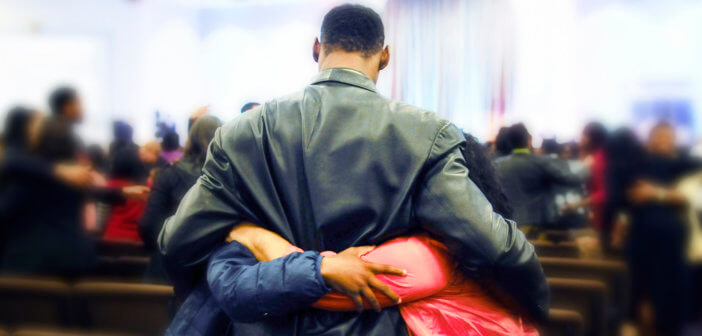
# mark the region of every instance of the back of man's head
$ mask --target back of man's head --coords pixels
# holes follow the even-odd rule
[[[374,54],[382,50],[384,43],[384,27],[381,18],[376,12],[369,8],[364,6],[352,4],[345,4],[334,8],[327,13],[324,18],[321,30],[321,42],[327,54],[339,49],[348,52],[360,52],[367,56]]]
[[[512,149],[524,148],[529,148],[529,143],[531,136],[527,129],[523,123],[519,123],[514,125],[509,128],[509,141]]]
[[[57,88],[50,94],[48,103],[52,114],[57,115],[62,115],[65,111],[65,107],[76,100],[77,100],[78,96],[77,91],[71,87],[66,86],[62,86]]]

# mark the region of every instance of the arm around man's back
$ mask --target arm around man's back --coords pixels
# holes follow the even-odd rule
[[[545,317],[548,311],[549,291],[543,271],[532,246],[513,222],[505,219],[493,211],[492,206],[480,190],[469,178],[465,160],[460,150],[464,139],[462,133],[454,126],[447,123],[437,135],[426,165],[426,169],[415,196],[415,217],[425,229],[439,236],[455,255],[461,266],[473,272],[473,276],[485,275],[514,299],[535,318],[540,319]]]
[[[235,241],[216,251],[210,260],[207,272],[207,280],[214,297],[230,318],[242,322],[256,321],[269,316],[282,316],[306,308],[330,291],[321,275],[320,269],[322,257],[318,252],[310,251],[301,253],[297,252],[266,262],[259,262],[251,251],[238,242]]]

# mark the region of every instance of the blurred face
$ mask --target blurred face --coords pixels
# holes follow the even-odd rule
[[[660,127],[652,131],[648,143],[648,148],[650,152],[661,155],[674,155],[676,151],[676,138],[674,130],[670,127]]]
[[[77,98],[72,101],[64,106],[63,115],[71,120],[78,122],[82,120],[83,116],[83,109],[82,104],[79,98]]]
[[[140,160],[144,163],[149,164],[153,164],[157,162],[158,158],[158,153],[144,146],[143,146],[139,148],[139,154]]]

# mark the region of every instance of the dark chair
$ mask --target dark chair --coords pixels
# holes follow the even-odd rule
[[[530,241],[534,247],[536,252],[539,257],[551,257],[574,258],[578,258],[580,255],[580,251],[577,245],[573,242],[562,242],[557,244],[549,241]]]
[[[169,324],[171,315],[171,304],[174,297],[172,287],[156,285],[103,282],[80,282],[74,286],[75,295],[81,312],[85,315],[84,325],[90,329],[107,330],[145,335],[162,335]]]
[[[118,280],[121,282],[125,281],[130,282],[141,282],[144,276],[145,271],[149,262],[149,257],[122,256],[124,257],[98,257],[98,264],[93,278],[101,279]]]
[[[67,325],[71,324],[70,286],[60,281],[23,277],[0,276],[0,323],[12,328],[19,324],[50,325]]]
[[[562,309],[550,309],[548,322],[540,328],[540,334],[543,336],[584,336],[584,323],[582,315],[575,311]]]
[[[34,328],[29,327],[25,328],[21,328],[12,333],[12,336],[136,336],[132,334],[117,333],[94,331],[65,330],[60,329],[50,328]]]
[[[574,242],[574,236],[572,232],[568,230],[543,230],[540,235],[542,237],[547,241],[557,244],[564,242]]]
[[[627,265],[621,261],[613,260],[579,259],[565,258],[540,257],[539,260],[545,272],[548,277],[583,279],[595,280],[603,282],[606,286],[610,305],[607,312],[610,328],[617,328],[620,322],[628,313],[629,283]]]
[[[143,244],[141,243],[131,241],[109,240],[102,239],[97,242],[97,255],[107,257],[112,257],[114,258],[126,256],[132,256],[147,257],[149,254],[144,248]]]
[[[581,315],[584,321],[584,334],[591,336],[603,336],[607,334],[606,312],[607,302],[607,297],[605,285],[601,282],[592,280],[553,278],[547,278],[551,291],[551,307],[575,311]]]

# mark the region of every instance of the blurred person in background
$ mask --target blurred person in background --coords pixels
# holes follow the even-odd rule
[[[161,142],[161,151],[160,158],[164,160],[167,165],[171,165],[178,160],[183,156],[183,152],[180,146],[178,133],[173,130],[171,130],[164,135]]]
[[[602,222],[603,226],[600,234],[602,247],[606,253],[615,253],[623,248],[628,235],[631,205],[627,192],[632,187],[638,178],[641,168],[644,163],[645,149],[631,129],[627,128],[621,128],[614,131],[608,139],[606,145],[607,165],[605,173],[605,185],[607,197],[605,203]]]
[[[690,289],[688,268],[685,261],[686,226],[682,219],[681,212],[686,205],[686,197],[673,187],[679,179],[692,172],[700,169],[700,162],[687,156],[681,156],[676,147],[676,136],[674,128],[669,123],[661,122],[652,127],[646,146],[646,152],[635,179],[627,192],[628,199],[631,204],[631,226],[629,236],[628,254],[632,281],[632,312],[640,312],[644,318],[652,314],[657,335],[680,335],[684,323],[688,314]]]
[[[260,103],[254,102],[248,102],[242,106],[241,111],[240,111],[242,114],[259,106],[260,106]]]
[[[592,225],[597,231],[602,231],[603,211],[606,198],[605,179],[605,173],[607,162],[607,158],[604,147],[607,140],[607,130],[600,122],[590,122],[583,128],[581,139],[581,148],[584,162],[589,168],[589,177],[586,183],[588,195],[578,206],[589,206],[592,219]]]
[[[501,127],[496,137],[495,142],[495,153],[494,153],[496,157],[502,157],[511,154],[512,149],[509,138],[509,127]]]
[[[525,126],[520,123],[510,127],[507,133],[512,153],[496,160],[496,165],[501,184],[505,187],[505,192],[514,210],[514,218],[523,229],[528,231],[531,237],[536,237],[541,229],[548,221],[547,211],[552,189],[555,185],[577,186],[581,183],[579,178],[568,170],[561,167],[553,160],[547,157],[531,154],[531,136]]]
[[[582,176],[577,174],[567,160],[563,158],[564,146],[560,144],[554,139],[544,139],[541,146],[543,155],[551,159],[554,165],[565,172],[569,172],[581,179],[581,183],[577,185],[551,184],[551,196],[547,205],[545,226],[554,229],[570,229],[582,227],[587,223],[587,211],[579,205],[585,196],[583,185],[585,180]]]
[[[113,141],[110,143],[108,151],[111,160],[114,155],[119,152],[126,149],[131,150],[137,150],[138,146],[133,140],[133,130],[132,126],[127,123],[123,121],[115,121],[113,124]]]
[[[117,152],[113,158],[108,187],[113,188],[123,188],[131,186],[146,186],[151,164],[157,162],[160,152],[160,145],[156,142],[151,142],[141,146],[137,151],[127,147]],[[138,223],[144,212],[148,193],[144,193],[141,197],[128,199],[121,203],[112,206],[103,237],[104,239],[142,242],[138,230]]]
[[[207,147],[214,136],[215,130],[221,126],[221,121],[215,117],[205,116],[197,119],[190,129],[183,158],[158,173],[153,183],[144,214],[139,222],[139,232],[147,250],[152,252],[151,260],[147,268],[145,277],[148,282],[166,283],[167,279],[161,255],[156,245],[157,238],[166,219],[175,213],[180,201],[201,174],[201,170],[207,153]]]
[[[31,169],[18,169],[3,164],[2,174],[3,186],[0,195],[0,215],[6,234],[1,255],[0,267],[4,272],[26,274],[56,275],[70,277],[82,275],[91,269],[95,261],[94,248],[82,225],[83,206],[86,196],[91,193],[92,175],[89,167],[61,159],[66,157],[66,150],[59,145],[72,145],[74,140],[68,128],[58,127],[53,123],[47,128],[49,121],[45,120],[40,127],[32,128],[28,136],[30,145],[29,152],[34,160]],[[118,190],[102,192],[102,197],[120,200],[123,194]]]

